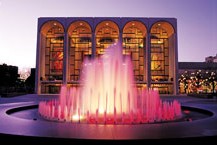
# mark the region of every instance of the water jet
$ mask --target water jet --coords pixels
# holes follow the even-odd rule
[[[135,86],[132,63],[130,57],[131,56],[122,56],[122,49],[120,43],[117,42],[108,47],[104,55],[96,59],[86,59],[83,63],[80,82],[80,87],[69,87],[63,84],[58,100],[42,101],[39,104],[39,111],[40,115],[49,120],[79,123],[113,124],[132,124],[149,123],[167,121],[176,120],[182,116],[180,103],[176,100],[170,101],[162,101],[157,90],[147,89],[142,88],[140,89]]]

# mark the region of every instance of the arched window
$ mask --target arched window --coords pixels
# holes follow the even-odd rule
[[[42,27],[40,31],[40,53],[41,51],[40,58],[41,56],[40,68],[41,72],[40,73],[40,79],[42,82],[49,81],[62,81],[63,77],[63,51],[64,45],[63,47],[64,39],[64,31],[63,27],[59,22],[55,21],[50,21],[45,23]],[[42,85],[42,92],[45,93],[58,93],[59,89],[48,85],[43,84],[45,85]]]
[[[151,36],[150,34],[151,42],[151,77],[152,83],[164,82],[166,84],[161,84],[161,86],[158,86],[159,92],[164,94],[165,93],[171,93],[173,92],[173,88],[172,86],[174,77],[174,65],[175,59],[174,61],[175,50],[174,52],[175,46],[175,41],[174,30],[171,24],[167,22],[156,22],[151,28]]]
[[[71,24],[68,30],[69,46],[69,81],[73,81],[71,82],[78,81],[79,79],[79,75],[80,77],[81,71],[82,63],[85,58],[87,58],[91,57],[92,53],[92,31],[90,26],[87,22],[83,21],[76,21]]]
[[[133,63],[133,68],[135,79],[138,83],[138,81],[142,82],[145,81],[146,71],[145,72],[146,64],[144,61],[145,61],[146,47],[146,38],[147,30],[144,24],[138,21],[130,21],[132,22],[128,22],[124,27],[123,32],[123,54],[126,55],[130,55]]]
[[[119,33],[119,29],[117,24],[111,21],[104,21],[100,23],[99,23],[96,28],[95,32],[96,36],[96,55],[99,56],[103,54],[104,54],[105,49],[110,45],[118,41]]]

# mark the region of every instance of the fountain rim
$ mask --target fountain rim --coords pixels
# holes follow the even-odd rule
[[[10,103],[0,104],[0,116],[4,121],[0,125],[0,135],[18,136],[19,137],[21,136],[35,138],[49,138],[50,140],[57,139],[57,138],[61,140],[68,139],[76,141],[80,140],[81,141],[94,140],[98,141],[102,140],[107,141],[117,140],[126,141],[136,141],[143,140],[141,141],[156,140],[163,140],[184,139],[194,138],[195,139],[208,136],[213,137],[217,136],[217,132],[212,132],[212,130],[208,130],[208,128],[212,127],[213,130],[217,127],[211,125],[216,122],[217,118],[217,109],[210,107],[206,108],[206,106],[201,105],[197,106],[197,105],[193,108],[198,108],[206,110],[212,112],[213,116],[203,119],[196,120],[191,122],[181,122],[161,123],[159,126],[159,123],[151,124],[125,125],[107,125],[85,124],[63,123],[56,122],[50,121],[32,120],[20,118],[5,113],[9,110],[14,109],[13,111],[17,111],[17,108],[36,105],[39,103],[36,101],[34,102],[28,102]],[[185,104],[184,102],[184,106],[192,107],[192,104]],[[168,128],[175,131],[168,132]],[[199,124],[201,127],[195,129]],[[164,131],[166,133],[159,133]],[[135,134],[128,134],[132,132]],[[186,128],[188,131],[186,134]],[[180,130],[177,132],[174,130]],[[207,130],[205,133],[204,130]]]
[[[92,125],[90,124],[97,125],[135,125],[152,124],[172,123],[179,122],[186,122],[184,121],[177,121],[178,119],[177,120],[167,121],[158,122],[146,123],[142,123],[126,124],[107,124],[99,123],[101,124],[93,123],[84,123],[72,122],[68,122],[63,120],[49,119],[45,117],[44,117],[39,114],[43,119],[44,121],[53,122],[65,123],[80,124],[85,124]],[[185,109],[196,112],[203,114],[209,115],[206,117],[194,120],[192,121],[196,121],[213,117],[214,115],[215,117],[215,112],[211,110],[198,107],[196,107],[185,105],[181,105],[181,110],[183,111]],[[24,111],[32,109],[38,109],[39,105],[40,104],[34,103],[30,105],[21,105],[17,107],[13,107],[6,110],[5,111],[6,114],[10,116],[14,116],[11,114],[16,113],[22,111]],[[22,119],[24,118],[16,117],[14,118],[18,118]],[[181,118],[183,118],[182,116]]]

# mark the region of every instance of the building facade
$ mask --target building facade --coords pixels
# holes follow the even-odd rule
[[[65,84],[71,86],[79,86],[79,78],[81,70],[81,66],[83,61],[86,57],[91,58],[96,58],[104,54],[105,49],[110,45],[118,41],[121,42],[123,55],[130,55],[133,63],[133,70],[137,87],[141,87],[158,89],[160,94],[169,94],[174,95],[178,93],[178,81],[177,76],[178,72],[177,31],[177,20],[174,18],[139,18],[117,17],[44,17],[38,19],[37,44],[37,56],[36,71],[35,92],[38,94],[52,94],[59,93],[61,84]]]

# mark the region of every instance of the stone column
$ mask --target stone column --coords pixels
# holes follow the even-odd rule
[[[95,58],[96,52],[96,38],[95,33],[92,29],[92,36],[91,40],[92,44],[92,53],[91,58]]]
[[[148,88],[152,87],[151,86],[151,42],[150,35],[151,35],[149,30],[148,30],[146,42],[146,50],[147,48],[146,55],[146,70],[147,72],[146,73],[147,87]]]
[[[65,85],[67,85],[68,77],[68,62],[69,56],[69,52],[68,48],[69,50],[68,41],[68,35],[67,31],[65,31],[64,34],[64,43],[63,58],[63,82],[61,82]],[[66,30],[68,29],[64,29]]]
[[[178,43],[177,39],[178,41],[177,34],[177,28],[176,31],[174,35],[175,35],[174,38],[174,45],[175,43],[174,48],[175,46],[174,51],[174,61],[175,59],[174,64],[175,62],[174,67],[175,70],[173,71],[175,71],[174,78],[175,76],[174,81],[174,95],[177,95],[178,93],[178,86],[179,88],[178,79],[178,45],[177,41]]]

